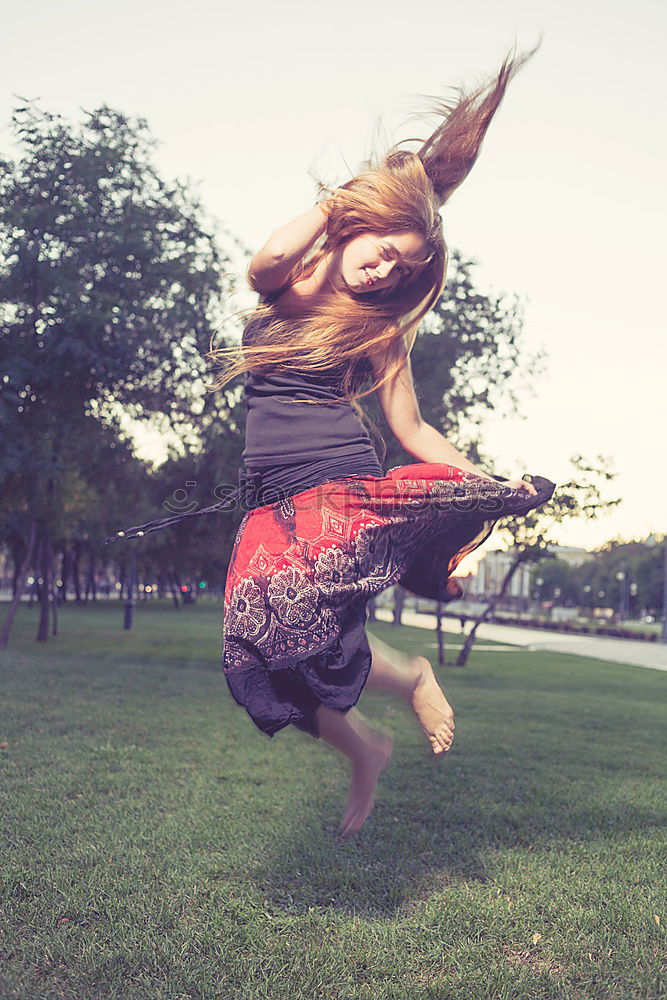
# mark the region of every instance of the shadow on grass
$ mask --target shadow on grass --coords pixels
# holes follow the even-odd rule
[[[281,845],[264,869],[253,874],[257,890],[287,913],[303,914],[313,907],[330,908],[372,916],[390,915],[446,886],[462,880],[486,883],[494,880],[494,870],[487,867],[488,852],[506,848],[543,852],[566,842],[607,840],[614,843],[636,830],[658,830],[664,827],[665,813],[649,808],[634,808],[629,818],[627,805],[619,804],[573,810],[566,797],[552,795],[549,812],[511,808],[502,798],[487,797],[483,807],[457,808],[457,815],[444,817],[429,804],[413,801],[410,774],[405,772],[400,782],[393,781],[392,797],[404,795],[401,808],[391,807],[387,801],[376,806],[373,823],[357,841],[343,846],[332,842],[332,835],[323,836],[317,818],[326,826],[331,817],[327,812],[314,810],[313,821],[295,831],[294,839]],[[480,792],[472,784],[467,786],[472,803]]]
[[[561,658],[568,686],[551,671],[527,694],[521,690],[527,675],[518,667],[499,678],[472,669],[462,679],[462,711],[457,727],[457,746],[446,759],[435,758],[401,729],[392,762],[381,779],[375,809],[360,833],[346,843],[338,841],[335,833],[344,804],[344,784],[338,800],[303,802],[300,821],[251,874],[258,890],[284,912],[301,914],[316,906],[378,917],[408,910],[437,892],[462,882],[497,883],[505,866],[545,864],[561,864],[564,856],[598,857],[616,851],[639,834],[646,840],[664,828],[667,816],[661,770],[664,718],[638,690],[639,717],[628,702],[627,672],[618,693],[612,677],[606,686],[600,666],[600,685],[609,689],[604,705],[587,675],[577,677],[575,659]],[[621,737],[619,731],[620,707],[626,719],[642,719]],[[384,718],[375,710],[373,722],[396,716],[384,701]],[[498,701],[498,720],[489,727],[490,707]]]

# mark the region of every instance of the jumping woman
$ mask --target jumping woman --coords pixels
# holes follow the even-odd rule
[[[363,690],[390,692],[410,707],[434,754],[446,755],[456,731],[453,712],[426,657],[405,655],[366,633],[367,601],[396,582],[416,594],[446,602],[462,595],[451,575],[463,558],[487,539],[499,517],[521,516],[550,500],[555,484],[538,476],[509,480],[482,472],[421,417],[412,380],[410,354],[420,322],[439,300],[445,285],[447,254],[439,209],[472,169],[487,129],[511,78],[533,53],[507,56],[496,76],[473,91],[437,107],[443,121],[415,153],[396,147],[337,189],[320,188],[321,202],[272,234],[250,262],[247,278],[260,299],[238,345],[211,353],[233,361],[215,380],[218,388],[245,371],[246,433],[238,496],[246,508],[236,535],[225,584],[222,664],[229,690],[260,730],[271,737],[289,723],[328,743],[351,761],[351,785],[338,835],[345,837],[360,829],[373,807],[376,784],[392,753],[391,736],[370,726],[356,707]],[[383,472],[357,400],[375,391],[391,431],[416,462]],[[132,537],[193,515],[179,515],[117,534]],[[196,513],[225,509],[224,502]]]

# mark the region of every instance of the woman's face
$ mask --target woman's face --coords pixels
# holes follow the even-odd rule
[[[425,239],[414,231],[400,231],[387,234],[367,233],[355,237],[335,254],[333,279],[334,283],[358,294],[372,294],[378,291],[394,287],[407,275],[415,264],[423,261],[428,254]]]

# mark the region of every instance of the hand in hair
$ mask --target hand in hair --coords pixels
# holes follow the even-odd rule
[[[253,290],[263,294],[278,290],[284,285],[293,268],[325,230],[328,220],[328,212],[320,205],[316,205],[273,233],[265,245],[255,254],[250,262],[247,273],[248,281]]]

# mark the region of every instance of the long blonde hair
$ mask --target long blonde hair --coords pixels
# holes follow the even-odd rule
[[[291,271],[280,291],[267,296],[252,312],[252,321],[261,332],[250,341],[210,350],[208,356],[213,362],[231,361],[208,390],[220,389],[245,371],[275,368],[314,373],[345,365],[341,388],[343,394],[363,420],[368,417],[356,401],[375,391],[396,373],[412,350],[420,322],[439,300],[445,285],[448,256],[439,209],[470,172],[478,156],[485,133],[503,97],[509,81],[538,48],[540,44],[518,57],[511,49],[497,74],[467,93],[459,87],[453,100],[438,100],[431,110],[443,120],[416,152],[398,149],[400,142],[376,162],[371,156],[366,170],[334,190],[319,182],[319,200],[327,199],[328,221],[325,233]],[[344,292],[321,295],[300,316],[280,316],[271,299],[289,286],[311,275],[325,255],[335,252],[359,235],[370,232],[385,234],[408,230],[424,237],[427,258],[391,287],[369,294]],[[355,382],[355,368],[362,359],[379,351],[383,359],[377,378],[371,376],[371,386],[362,392]]]

